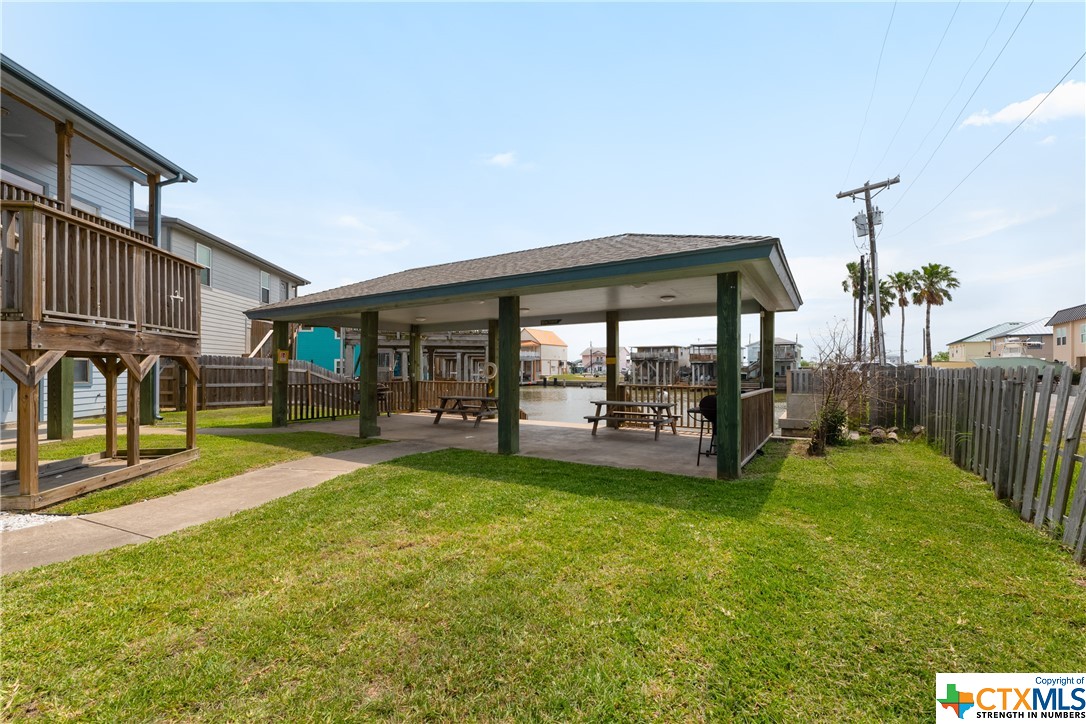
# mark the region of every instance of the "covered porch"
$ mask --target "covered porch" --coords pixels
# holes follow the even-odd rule
[[[759,314],[761,338],[769,344],[764,358],[772,359],[775,313],[796,310],[802,303],[778,238],[769,237],[626,234],[411,270],[250,310],[249,318],[273,321],[276,361],[272,421],[278,426],[287,424],[289,324],[298,323],[359,328],[361,339],[358,434],[362,437],[381,436],[377,391],[378,329],[409,333],[410,411],[422,410],[418,393],[420,349],[422,333],[463,329],[488,329],[489,394],[497,398],[496,451],[502,454],[523,453],[520,416],[520,327],[603,322],[607,327],[605,399],[618,400],[620,325],[624,321],[716,316],[718,374],[715,386],[718,402],[716,477],[738,478],[742,465],[753,453],[744,450],[741,374],[741,314]],[[588,443],[578,435],[578,447]]]

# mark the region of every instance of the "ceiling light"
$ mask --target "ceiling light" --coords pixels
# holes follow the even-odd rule
[[[421,316],[417,316],[419,317],[415,317],[415,322],[423,322],[427,321],[427,317]]]
[[[530,311],[530,308],[526,307],[520,307],[520,312],[525,312]]]
[[[0,117],[6,117],[8,116],[10,112],[8,108],[0,106]]]
[[[677,296],[668,294],[666,295],[661,295],[659,298],[661,302],[668,303],[674,301]]]

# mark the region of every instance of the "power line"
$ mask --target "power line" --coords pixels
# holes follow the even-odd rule
[[[1056,84],[1019,123],[966,174],[946,195],[927,212],[897,232],[892,235],[896,236],[904,232],[939,208],[965,181],[1003,145],[1040,107],[1067,78],[1071,73],[1086,57],[1086,53],[1082,54]]]
[[[847,171],[841,185],[842,187],[849,177],[854,163],[859,150],[868,119],[870,109],[872,105],[878,81],[881,64],[887,40],[896,10],[897,2],[895,0],[889,21],[887,25],[881,47],[871,91],[855,149]]]
[[[911,188],[922,175],[953,130],[957,127],[958,121],[993,68],[1018,30],[1035,1],[1031,0],[1014,28],[1002,47],[977,84],[946,132],[921,169],[902,193],[890,211],[896,208],[907,195]]]
[[[961,0],[955,6],[955,7],[934,51],[930,58],[923,74],[906,111],[879,161],[877,162],[875,172],[880,167],[893,145],[910,113],[923,86],[932,65],[954,20],[961,4]],[[871,177],[876,175],[872,172]]]
[[[923,147],[931,133],[935,130],[953,100],[961,89],[973,68],[982,56],[992,38],[996,33],[1011,2],[1007,1],[994,27],[985,40],[981,48],[961,78],[955,90],[949,97],[935,120],[913,152],[902,167],[903,171],[907,169],[911,162]]]

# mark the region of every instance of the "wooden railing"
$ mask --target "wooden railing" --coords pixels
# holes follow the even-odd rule
[[[0,317],[10,321],[78,323],[107,328],[154,332],[189,337],[199,336],[200,304],[199,265],[152,246],[143,235],[86,213],[67,213],[60,202],[4,184],[0,195],[0,231],[3,270]]]
[[[466,382],[433,380],[419,381],[419,409],[424,410],[429,407],[439,406],[440,396],[459,395],[486,395],[486,383],[480,382]],[[410,383],[405,380],[394,380],[389,383],[391,410],[397,412],[412,412],[410,402]]]
[[[689,412],[693,408],[697,408],[702,398],[716,394],[716,385],[689,386],[675,385],[664,386],[658,385],[628,384],[619,386],[619,397],[624,400],[639,401],[666,401],[674,404],[675,414],[679,416],[678,426],[697,430],[700,424],[700,416]]]
[[[770,389],[762,389],[741,394],[741,465],[746,465],[754,455],[769,439],[773,433],[775,421],[774,404],[774,391]]]
[[[288,421],[295,422],[351,416],[358,414],[358,399],[359,389],[357,383],[331,382],[288,383],[287,397]]]

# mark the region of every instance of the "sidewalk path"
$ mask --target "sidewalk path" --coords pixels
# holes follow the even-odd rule
[[[407,455],[437,450],[444,446],[418,441],[377,445],[310,457],[248,472],[237,476],[170,495],[98,513],[75,517],[49,524],[5,532],[0,538],[0,574],[15,572],[129,544],[138,544],[195,525],[258,506],[302,489],[313,487],[342,474]]]

